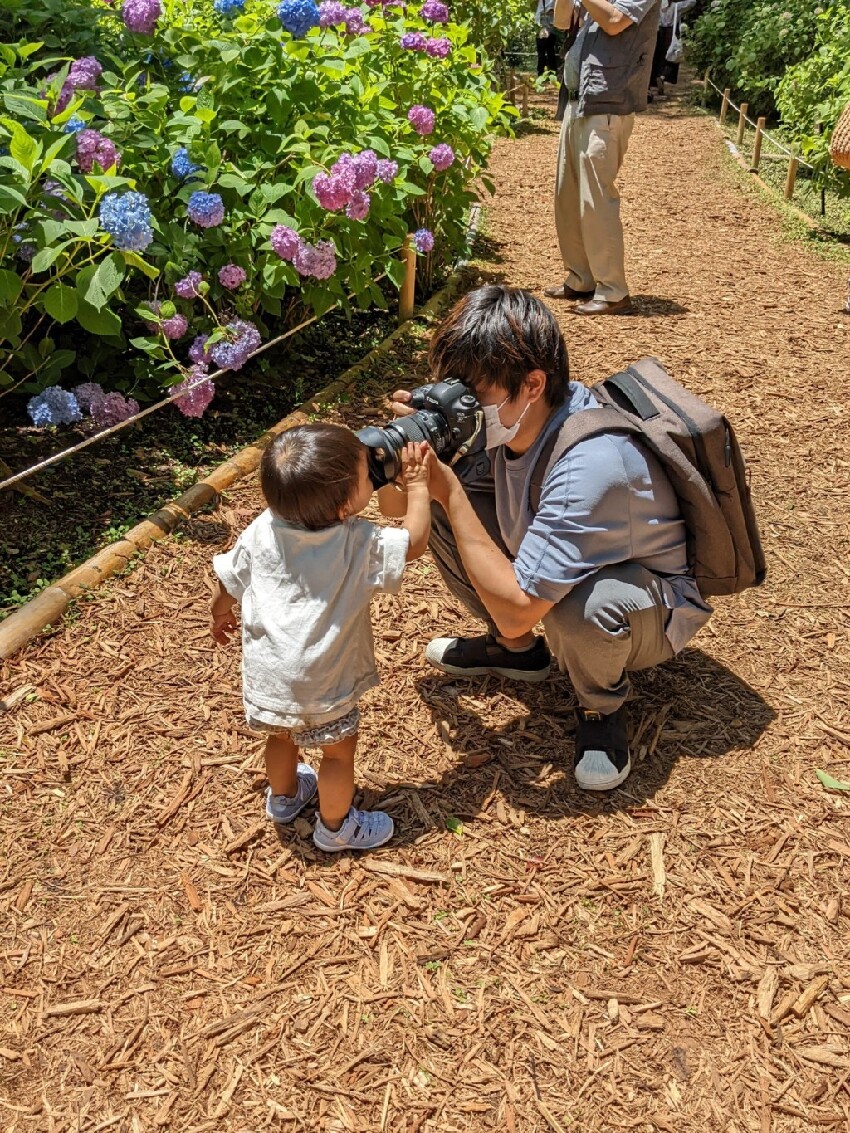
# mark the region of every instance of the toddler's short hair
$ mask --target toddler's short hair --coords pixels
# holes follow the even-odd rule
[[[340,522],[340,512],[352,498],[358,485],[365,447],[354,433],[338,424],[313,423],[294,427],[280,434],[267,448],[261,461],[260,478],[262,491],[268,505],[275,517],[311,530],[319,530]]]

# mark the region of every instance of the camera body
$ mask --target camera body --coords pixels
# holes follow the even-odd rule
[[[382,427],[367,426],[356,433],[367,449],[369,473],[373,486],[377,489],[395,480],[401,471],[401,452],[407,443],[426,441],[440,458],[446,461],[484,449],[485,435],[484,414],[474,394],[458,380],[452,380],[418,387],[411,392],[409,405],[416,410],[411,415],[399,418]]]

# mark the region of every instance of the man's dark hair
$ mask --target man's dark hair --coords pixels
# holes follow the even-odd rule
[[[261,489],[268,505],[275,517],[311,530],[319,530],[340,522],[340,512],[351,499],[358,485],[365,447],[355,434],[343,426],[333,424],[313,423],[291,428],[277,436],[264,452],[260,470]]]
[[[552,408],[563,403],[567,395],[569,372],[567,348],[557,322],[548,307],[525,290],[499,285],[487,285],[469,293],[456,304],[434,334],[429,351],[429,362],[434,380],[459,380],[474,390],[497,386],[506,390],[511,401],[516,399],[529,373],[537,368],[546,374],[545,401]]]

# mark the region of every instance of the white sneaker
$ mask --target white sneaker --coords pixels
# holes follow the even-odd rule
[[[337,832],[330,830],[321,822],[321,817],[317,817],[313,837],[314,844],[320,849],[326,852],[337,852],[349,849],[354,850],[364,850],[376,848],[388,842],[394,834],[394,821],[388,814],[378,811],[363,811],[351,807],[348,815]]]
[[[277,824],[290,824],[316,795],[318,783],[317,775],[313,768],[307,764],[299,763],[296,771],[297,785],[295,796],[273,795],[269,786],[266,790],[266,814],[268,818]]]

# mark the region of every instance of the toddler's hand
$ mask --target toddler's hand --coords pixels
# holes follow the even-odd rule
[[[210,612],[210,628],[212,636],[217,643],[222,645],[227,644],[231,636],[238,628],[235,608],[232,604],[226,608],[217,608],[214,603]]]
[[[428,442],[409,442],[402,451],[401,455],[402,465],[402,484],[409,492],[411,488],[427,491],[429,475],[429,466],[432,454]]]

